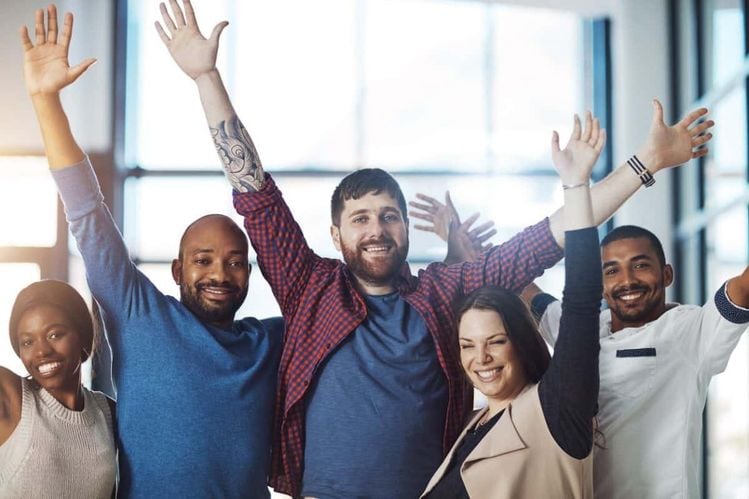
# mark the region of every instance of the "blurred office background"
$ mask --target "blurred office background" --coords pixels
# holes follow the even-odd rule
[[[518,1],[431,0],[193,0],[204,35],[223,18],[232,22],[222,36],[219,65],[239,114],[254,139],[266,169],[273,172],[313,248],[325,256],[337,256],[329,237],[329,196],[342,175],[359,167],[381,167],[396,174],[410,200],[418,191],[440,198],[448,188],[463,217],[475,211],[498,224],[496,244],[553,211],[563,199],[548,153],[552,129],[569,134],[572,113],[592,109],[603,121],[611,139],[594,173],[598,179],[633,154],[646,135],[651,117],[651,98],[660,98],[672,123],[696,105],[708,105],[717,123],[709,157],[660,175],[654,188],[639,192],[602,230],[624,223],[642,224],[660,236],[677,275],[668,298],[695,305],[705,302],[725,279],[742,271],[749,255],[747,115],[747,3],[739,0],[542,0]],[[233,213],[230,190],[221,173],[194,85],[173,63],[152,26],[159,17],[157,0],[69,0],[58,2],[58,9],[76,13],[70,59],[97,57],[98,63],[62,95],[77,139],[92,158],[110,206],[138,265],[165,293],[178,294],[168,269],[184,227],[193,219],[208,212]],[[2,0],[0,18],[0,364],[24,374],[5,333],[12,300],[20,288],[41,277],[68,280],[86,294],[85,276],[47,170],[40,135],[23,85],[18,26],[33,24],[33,9],[46,4],[35,0]],[[745,334],[726,371],[712,382],[707,408],[703,476],[705,498],[749,498],[749,339]],[[445,245],[432,234],[411,231],[410,263],[415,270],[445,256]],[[239,314],[267,317],[279,311],[258,269],[251,276],[250,294]],[[540,284],[553,293],[561,292],[561,267],[542,277]],[[106,387],[106,362],[93,377],[94,386]]]

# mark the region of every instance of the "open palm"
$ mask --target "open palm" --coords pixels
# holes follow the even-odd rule
[[[72,34],[73,16],[69,12],[65,16],[62,30],[58,41],[57,18],[57,13],[55,5],[49,5],[47,12],[47,26],[44,22],[44,11],[40,9],[35,12],[35,20],[36,45],[32,44],[26,26],[21,27],[21,39],[24,49],[24,74],[27,90],[32,95],[43,93],[55,93],[76,80],[96,60],[88,58],[76,66],[70,67],[68,60],[68,56],[70,40]]]
[[[171,16],[165,4],[159,4],[166,31],[157,20],[155,26],[160,37],[169,50],[170,54],[180,68],[194,80],[201,75],[215,69],[220,34],[229,22],[224,21],[218,24],[214,28],[210,38],[206,39],[200,32],[192,6],[189,0],[183,0],[184,13],[175,0],[170,1],[172,11]]]
[[[574,116],[574,127],[568,143],[564,149],[560,149],[559,137],[556,131],[552,134],[552,160],[564,184],[570,185],[582,183],[587,183],[591,172],[602,150],[606,137],[605,130],[601,129],[598,120],[593,118],[589,111],[586,115],[585,129],[583,131],[578,115]]]

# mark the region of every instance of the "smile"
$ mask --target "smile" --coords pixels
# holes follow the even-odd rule
[[[644,291],[636,291],[632,292],[629,292],[621,294],[619,294],[615,297],[619,300],[621,300],[626,302],[630,301],[634,301],[644,296]]]
[[[371,253],[382,253],[387,252],[390,250],[390,246],[370,246],[369,247],[365,247],[362,249],[366,252]]]
[[[37,371],[43,376],[48,376],[53,374],[53,373],[61,368],[63,364],[60,362],[48,362],[37,366]]]
[[[478,378],[484,382],[488,382],[493,380],[498,377],[499,373],[503,370],[503,366],[489,370],[479,371],[474,371]]]
[[[229,298],[234,295],[235,291],[233,288],[221,287],[210,286],[200,287],[200,291],[206,298],[214,300],[224,300]]]

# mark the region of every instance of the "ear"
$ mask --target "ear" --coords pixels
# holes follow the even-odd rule
[[[670,264],[666,264],[663,271],[664,279],[664,287],[667,287],[671,285],[673,281],[674,274],[672,266]]]
[[[331,225],[330,230],[331,235],[333,242],[334,245],[338,251],[341,251],[340,234],[340,228],[334,225]]]
[[[248,279],[250,275],[251,275],[253,267],[251,263],[248,263]]]
[[[180,259],[175,259],[172,261],[171,270],[172,276],[174,281],[177,285],[181,285],[181,279],[182,263]]]

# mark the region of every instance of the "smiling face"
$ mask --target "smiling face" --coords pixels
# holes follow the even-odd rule
[[[41,304],[27,309],[20,317],[16,330],[20,358],[25,367],[34,380],[59,400],[63,393],[77,393],[81,382],[80,368],[83,351],[79,334],[66,312],[56,306]]]
[[[331,232],[334,244],[343,255],[343,259],[366,292],[370,294],[380,294],[393,291],[393,282],[408,254],[408,225],[395,199],[385,191],[375,194],[370,192],[359,198],[345,200],[340,218],[340,226],[332,225]]]
[[[248,247],[243,233],[230,218],[219,215],[212,215],[202,218],[192,224],[186,231],[181,243],[180,258],[173,261],[172,272],[174,280],[180,287],[180,301],[203,322],[226,329],[231,328],[235,313],[244,301],[248,291],[250,269],[248,261]]]
[[[671,266],[662,264],[648,239],[643,237],[637,237],[612,241],[602,248],[604,296],[611,310],[613,332],[629,327],[639,327],[660,317],[665,312],[665,290],[673,281],[673,272]]]
[[[511,341],[503,321],[499,314],[493,310],[471,308],[467,310],[461,317],[459,325],[459,337],[461,364],[471,383],[486,396],[491,406],[503,407],[517,396],[528,383],[528,379]]]

